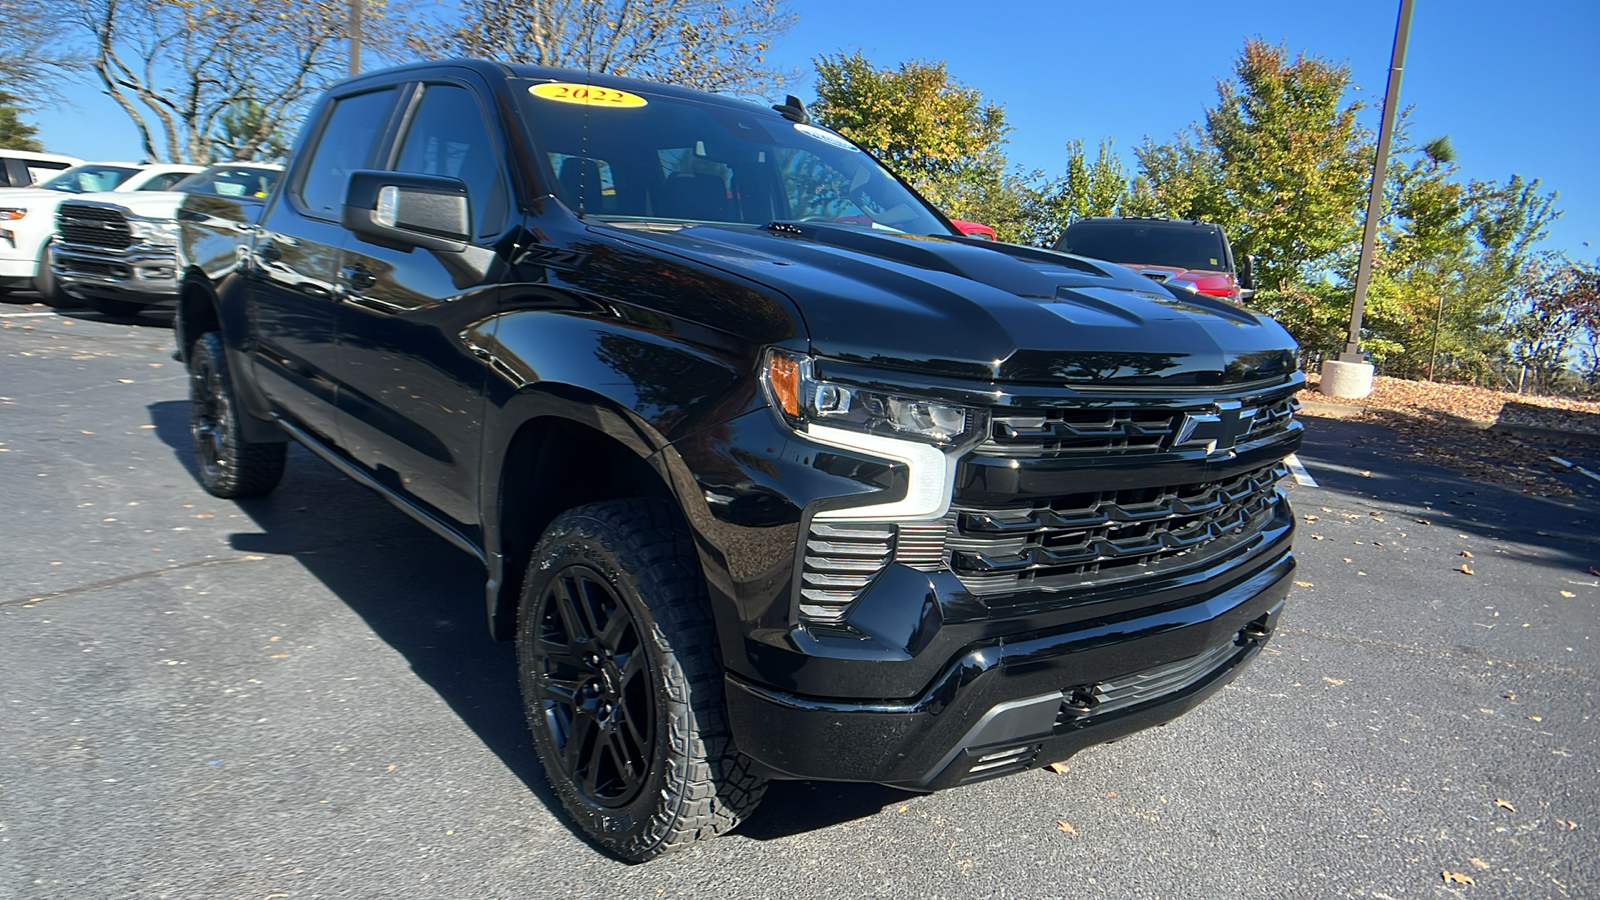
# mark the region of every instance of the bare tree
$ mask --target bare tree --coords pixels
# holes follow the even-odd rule
[[[69,26],[63,22],[57,7],[46,0],[0,0],[0,58],[0,85],[12,99],[10,103],[20,109],[32,109],[43,101],[61,97],[60,83],[83,65],[84,59],[68,39]]]
[[[773,39],[788,31],[795,20],[783,0],[750,0],[741,4],[709,0],[462,0],[461,19],[448,23],[414,48],[425,55],[480,57],[663,81],[708,91],[757,92],[783,82],[783,75],[765,60]]]
[[[147,155],[154,160],[205,162],[220,155],[249,160],[299,115],[316,95],[345,74],[348,46],[345,36],[347,3],[302,0],[73,0],[75,19],[94,39],[89,63],[107,93],[133,121]],[[380,20],[387,7],[370,2],[366,15]],[[238,122],[249,121],[251,128],[240,134]],[[371,34],[390,33],[370,27]],[[231,128],[222,127],[231,114]],[[239,110],[252,113],[241,120]]]

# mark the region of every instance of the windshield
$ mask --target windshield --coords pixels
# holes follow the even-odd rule
[[[1082,221],[1068,227],[1054,249],[1071,254],[1123,264],[1141,264],[1193,270],[1228,271],[1221,233],[1214,228],[1182,224],[1128,220],[1124,221]]]
[[[268,196],[281,173],[279,170],[254,167],[230,166],[214,166],[190,175],[173,186],[171,190],[189,193],[260,199]]]
[[[38,186],[45,189],[71,193],[80,193],[104,191],[110,191],[136,173],[138,169],[130,167],[89,164],[74,167],[61,172]]]
[[[534,143],[541,149],[558,197],[572,209],[609,221],[733,223],[760,226],[776,221],[825,221],[920,234],[951,234],[927,206],[867,155],[832,132],[756,111],[655,95],[646,98],[614,90],[525,80],[519,95]],[[570,95],[591,90],[627,100],[612,104],[574,102]]]

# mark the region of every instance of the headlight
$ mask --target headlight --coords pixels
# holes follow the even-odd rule
[[[19,220],[25,217],[27,213],[26,208],[0,208],[0,221],[14,221]]]
[[[177,246],[181,234],[179,224],[174,220],[165,220],[129,218],[129,226],[131,235],[135,241],[158,246]]]
[[[816,379],[810,357],[773,348],[767,352],[763,381],[772,404],[793,428],[803,432],[813,425],[923,442],[939,447],[962,445],[980,433],[985,417],[980,410],[927,399],[897,395]]]

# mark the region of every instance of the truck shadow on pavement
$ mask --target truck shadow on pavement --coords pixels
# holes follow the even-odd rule
[[[376,635],[404,656],[410,667],[558,818],[567,819],[549,787],[528,733],[520,696],[513,644],[491,640],[485,619],[482,566],[440,538],[371,491],[351,481],[298,445],[291,444],[287,471],[281,486],[268,497],[235,501],[260,532],[232,534],[229,544],[240,553],[292,556],[365,622]],[[757,840],[777,839],[872,815],[913,795],[877,785],[774,782],[761,809],[736,833]],[[147,407],[157,434],[196,481],[199,473],[191,445],[187,401],[162,401]]]

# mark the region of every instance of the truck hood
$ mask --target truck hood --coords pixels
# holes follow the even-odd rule
[[[185,194],[171,191],[111,191],[107,192],[95,192],[72,195],[63,195],[65,199],[80,200],[117,206],[136,216],[152,219],[176,219]]]
[[[919,373],[1019,384],[1224,385],[1286,375],[1296,370],[1295,342],[1276,321],[1227,302],[1164,287],[1121,266],[1048,251],[969,238],[914,236],[827,224],[783,223],[768,227],[698,226],[671,232],[626,231],[628,239],[710,265],[781,291],[795,302],[805,320],[814,354]]]

